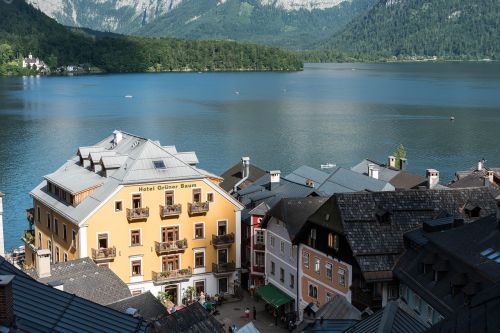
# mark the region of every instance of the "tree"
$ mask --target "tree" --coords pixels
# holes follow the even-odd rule
[[[8,44],[0,44],[0,64],[4,64],[12,60],[14,55],[11,46]]]
[[[398,168],[399,169],[401,165],[401,159],[405,159],[406,157],[406,151],[403,145],[404,144],[400,144],[396,151],[395,150],[394,155],[396,159],[396,168]]]

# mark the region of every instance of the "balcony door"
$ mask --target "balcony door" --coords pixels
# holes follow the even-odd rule
[[[142,203],[141,194],[133,194],[132,197],[132,206],[134,209],[143,207],[142,206]]]
[[[171,242],[179,240],[179,230],[178,226],[171,226],[169,227],[162,227],[161,231],[162,235],[162,242]]]
[[[168,206],[174,205],[174,192],[172,191],[166,191],[165,194],[165,205]]]
[[[226,249],[221,249],[219,250],[218,251],[218,264],[226,264],[228,261],[228,250]]]
[[[163,256],[162,259],[162,271],[174,271],[179,269],[179,257],[178,255],[175,255],[171,256]]]
[[[108,244],[108,234],[106,233],[104,234],[98,234],[98,248],[100,249],[104,249],[109,247]]]
[[[201,202],[201,189],[193,189],[193,202]]]
[[[217,223],[218,229],[218,236],[226,235],[227,233],[227,222],[225,221],[218,221],[218,225]]]

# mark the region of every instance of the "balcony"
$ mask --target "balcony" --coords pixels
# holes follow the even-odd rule
[[[155,249],[158,254],[163,254],[173,252],[180,252],[180,251],[184,252],[184,250],[188,247],[188,243],[186,238],[181,240],[174,241],[168,242],[155,242]]]
[[[197,214],[203,214],[208,212],[209,210],[209,202],[207,201],[205,202],[198,202],[188,203],[188,210],[190,215]]]
[[[25,244],[25,246],[29,246],[33,251],[36,251],[35,244],[35,231],[33,230],[25,230],[22,235],[21,239]]]
[[[229,234],[221,235],[212,235],[212,245],[217,248],[226,247],[230,246],[234,241],[235,236],[233,232]]]
[[[212,263],[212,273],[217,274],[215,275],[225,274],[229,274],[235,271],[235,263],[233,262],[229,262],[231,263],[222,263],[220,264]]]
[[[188,269],[182,269],[169,271],[157,272],[152,271],[152,279],[155,284],[159,284],[176,281],[188,280],[192,275],[192,271],[191,267],[186,268]]]
[[[263,266],[253,266],[252,268],[252,272],[255,273],[264,273],[265,271],[265,267]]]
[[[175,204],[173,205],[160,205],[160,214],[161,218],[164,218],[173,216],[177,216],[181,214],[182,212],[182,205],[180,204]]]
[[[143,220],[146,220],[149,216],[149,207],[139,207],[141,208],[136,208],[128,209],[127,207],[127,219],[131,222]]]
[[[27,209],[26,210],[26,216],[29,223],[32,224],[34,223],[34,208],[29,208]]]
[[[261,242],[256,242],[258,243],[254,243],[254,250],[263,251],[265,250],[265,243]]]
[[[92,248],[92,259],[95,260],[113,260],[116,256],[116,250],[115,246],[110,248],[104,248],[96,249]]]

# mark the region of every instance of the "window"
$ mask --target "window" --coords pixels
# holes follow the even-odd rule
[[[284,269],[282,268],[280,268],[280,282],[281,282],[283,283],[285,278],[283,277],[285,276]]]
[[[141,233],[140,229],[136,229],[138,230],[131,230],[131,246],[140,246],[141,244]]]
[[[294,288],[294,280],[295,276],[292,274],[290,274],[290,285],[289,283],[290,288]]]
[[[293,253],[295,248],[295,246],[290,246],[289,249],[289,257],[292,258],[294,257]]]
[[[320,272],[320,259],[316,257],[315,258],[315,264],[314,268],[315,272],[319,274]]]
[[[315,247],[316,241],[316,228],[315,230],[314,228],[310,230],[309,245],[309,246],[314,247]]]
[[[317,297],[317,287],[313,285],[310,284],[309,287],[309,296],[316,299]]]
[[[422,312],[421,311],[421,299],[419,295],[418,294],[414,294],[414,296],[413,309],[418,313]]]
[[[66,253],[64,253],[63,258],[64,262],[67,262],[68,260],[68,254]]]
[[[41,247],[42,245],[42,235],[40,231],[38,234],[38,247]]]
[[[193,189],[193,202],[201,202],[201,189]]]
[[[200,292],[205,292],[205,281],[196,281],[195,283],[195,287],[196,295],[200,295],[202,293]]]
[[[398,290],[397,286],[393,286],[395,285],[391,286],[388,286],[388,298],[391,299],[397,299],[398,297]]]
[[[329,280],[332,280],[333,276],[333,267],[331,263],[327,263],[325,266],[326,270],[326,275]]]
[[[156,160],[158,161],[153,161],[154,167],[156,169],[166,169],[166,167],[163,161],[161,160]]]
[[[55,256],[55,263],[59,263],[60,259],[60,251],[58,246],[56,246],[55,249],[56,250],[55,253],[56,251]]]
[[[123,206],[122,201],[115,201],[115,212],[118,212],[123,210]]]
[[[212,193],[207,193],[207,201],[211,203],[214,202],[214,194]]]
[[[271,262],[271,274],[274,275],[275,275],[275,264],[272,260]]]
[[[168,206],[174,205],[174,192],[172,191],[165,191],[165,205]]]
[[[345,273],[346,273],[344,269],[339,269],[338,272],[338,281],[339,285],[344,287],[346,286]]]
[[[63,224],[63,237],[64,241],[67,241],[67,225],[65,224]]]
[[[205,267],[205,253],[203,252],[196,252],[195,255],[195,268],[198,268]]]
[[[274,247],[275,243],[275,239],[274,236],[270,236],[269,239],[270,237],[270,246],[273,247]]]
[[[255,237],[255,244],[264,244],[264,230],[256,230]]]
[[[333,295],[331,293],[327,292],[325,297],[326,301],[327,302],[331,301],[333,299]]]
[[[162,259],[162,271],[167,272],[175,271],[179,269],[179,255],[171,255],[167,256],[163,256]]]
[[[282,241],[280,243],[280,252],[283,253],[285,252],[285,243],[286,242]]]
[[[108,248],[108,234],[106,233],[100,233],[102,234],[98,234],[98,247],[99,249]]]
[[[140,192],[139,194],[133,194],[132,197],[132,206],[134,209],[143,207],[142,206],[142,200]]]
[[[52,242],[53,241],[49,240],[47,241],[48,249],[50,252],[51,258],[51,262],[53,262],[53,258],[52,247]]]
[[[196,224],[195,225],[195,239],[203,239],[204,237],[204,224],[202,223],[198,223]]]
[[[303,254],[303,263],[304,267],[308,269],[309,267],[309,253],[305,252]]]
[[[255,257],[254,255],[255,261],[255,266],[258,267],[264,267],[265,265],[265,253],[263,252],[255,252]]]
[[[132,276],[138,276],[142,275],[142,264],[141,260],[133,260],[131,263],[132,272]]]
[[[37,207],[37,222],[40,222],[41,218],[40,219],[41,214],[40,207]]]
[[[50,213],[47,213],[47,227],[50,231],[51,227],[51,220]]]
[[[142,294],[142,290],[140,289],[135,289],[131,291],[131,295],[133,296],[137,296]]]
[[[218,221],[217,224],[217,231],[219,236],[226,235],[227,233],[227,221],[223,220],[224,221]]]
[[[429,305],[427,305],[426,308],[426,318],[429,323],[432,323],[433,319],[433,311],[434,313],[433,308]]]
[[[335,251],[339,251],[340,243],[339,237],[338,235],[334,235],[333,246]]]
[[[168,227],[162,227],[161,230],[161,241],[164,242],[173,242],[179,240],[179,227],[177,226],[170,226]]]
[[[333,248],[334,244],[334,237],[332,233],[329,233],[328,236],[328,247]]]
[[[73,247],[76,247],[76,234],[75,230],[72,230],[72,243]]]
[[[59,235],[59,226],[58,219],[54,218],[54,225],[55,235]]]

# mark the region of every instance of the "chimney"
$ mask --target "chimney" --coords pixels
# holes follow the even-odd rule
[[[427,169],[426,172],[427,181],[428,185],[428,189],[434,189],[439,183],[439,171],[438,171],[434,169]]]
[[[12,283],[16,275],[0,275],[0,326],[4,326],[9,327],[12,323],[14,319],[13,296],[13,292]]]
[[[315,187],[314,181],[311,179],[306,179],[306,186],[313,188]]]
[[[379,179],[379,169],[376,167],[375,166],[372,170],[372,178],[377,179]]]
[[[5,256],[4,242],[3,227],[3,198],[4,194],[0,192],[0,256]]]
[[[477,171],[482,171],[483,169],[485,160],[483,159],[481,160],[479,160],[477,164]]]
[[[392,156],[388,156],[388,166],[392,168],[396,168],[396,157],[391,155]]]
[[[494,176],[495,172],[491,170],[489,170],[487,174],[488,178],[488,180],[490,183],[494,183]],[[1,216],[1,212],[0,210],[0,214]]]
[[[50,267],[50,260],[51,254],[50,250],[46,249],[42,249],[37,251],[36,256],[36,271],[39,278],[49,277],[51,276]]]
[[[280,176],[281,172],[278,170],[272,170],[274,171],[270,171],[270,182],[272,186],[280,183]]]
[[[368,176],[371,177],[372,177],[374,166],[375,168],[375,164],[370,163],[369,165],[368,163]]]
[[[406,170],[407,166],[407,159],[405,158],[401,158],[400,161],[399,169],[403,171]]]
[[[113,140],[113,144],[116,145],[123,139],[123,135],[120,131],[116,130],[113,133],[114,138]]]
[[[250,159],[249,157],[242,157],[242,172],[241,170],[242,175],[242,179],[247,179],[249,175]]]

